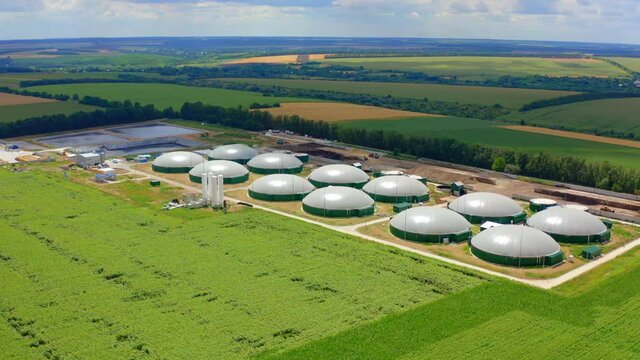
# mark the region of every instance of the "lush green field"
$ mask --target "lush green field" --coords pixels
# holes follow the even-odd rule
[[[611,130],[621,133],[635,132],[637,138],[640,138],[640,98],[630,98],[626,99],[610,99],[581,102],[539,109],[521,113],[515,113],[506,117],[518,121],[523,119],[530,124],[538,124],[547,127],[555,127],[562,126],[571,129],[591,131],[595,130],[604,131]]]
[[[246,209],[227,213],[181,209],[170,212],[139,205],[146,202],[148,185],[117,184],[117,191],[133,194],[131,203],[71,181],[58,172],[47,175],[38,171],[11,173],[0,168],[0,284],[0,351],[3,359],[68,358],[130,358],[221,359],[244,358],[266,351],[288,349],[401,311],[405,311],[490,281],[431,260],[301,222],[256,210]],[[80,172],[70,172],[69,177],[79,177]],[[171,192],[159,192],[171,199]]]
[[[406,312],[386,317],[381,320],[331,336],[283,354],[264,353],[263,358],[278,359],[426,359],[522,359],[526,358],[555,359],[636,359],[640,357],[640,329],[637,325],[640,320],[640,248],[552,291],[544,291],[508,282],[492,282],[445,298]]]
[[[70,79],[85,79],[89,78],[112,79],[118,79],[120,74],[131,75],[141,77],[171,80],[176,79],[176,76],[167,76],[156,73],[132,72],[105,72],[80,72],[76,73],[56,72],[45,72],[23,73],[8,73],[0,74],[0,86],[6,86],[14,88],[19,88],[20,82],[30,80],[45,80]]]
[[[382,57],[360,58],[339,58],[324,60],[328,63],[349,66],[362,66],[366,68],[381,70],[404,70],[428,73],[432,75],[449,76],[472,79],[494,78],[506,75],[521,76],[535,75],[562,76],[600,76],[619,77],[629,75],[620,69],[604,61],[599,60],[565,59],[517,57],[444,56],[446,57]]]
[[[484,105],[491,106],[496,104],[515,109],[533,101],[575,94],[575,92],[505,88],[424,84],[373,82],[334,81],[324,80],[298,80],[276,79],[250,79],[224,79],[228,81],[271,86],[278,86],[291,88],[368,94],[380,96],[392,95],[398,97],[421,99],[425,98],[432,100]]]
[[[608,59],[610,59],[626,67],[631,70],[636,72],[640,72],[640,58],[620,57],[612,57]]]
[[[12,60],[18,66],[23,66],[47,68],[86,67],[132,67],[141,66],[145,67],[154,66],[169,66],[179,64],[182,60],[181,58],[169,56],[151,54],[131,53],[118,53],[114,54],[97,54],[75,55],[66,55],[50,58],[20,58]]]
[[[613,164],[617,164],[630,167],[637,167],[640,162],[640,149],[548,135],[531,133],[495,127],[504,124],[475,119],[446,117],[442,118],[427,117],[395,120],[364,120],[342,123],[345,126],[358,127],[400,132],[404,134],[457,139],[461,141],[535,152],[542,151],[557,156],[571,155],[584,158],[590,161],[608,161]]]
[[[168,84],[139,83],[90,83],[85,84],[51,85],[46,86],[30,87],[31,91],[46,91],[53,94],[65,94],[70,95],[77,94],[81,96],[89,95],[120,101],[129,100],[143,104],[152,104],[161,109],[168,107],[179,109],[186,102],[195,102],[200,101],[204,103],[226,107],[235,107],[240,106],[247,107],[253,103],[268,104],[283,102],[292,102],[311,101],[313,100],[298,98],[266,97],[254,92],[229,90],[214,88],[196,87]]]
[[[9,122],[36,116],[60,114],[69,114],[81,111],[92,111],[98,108],[95,107],[81,104],[74,102],[69,101],[65,102],[39,103],[21,105],[0,106],[0,122]]]

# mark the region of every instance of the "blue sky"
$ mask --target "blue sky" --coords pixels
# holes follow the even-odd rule
[[[0,39],[68,37],[173,36],[223,36],[228,35],[261,36],[363,36],[476,38],[550,40],[640,43],[640,0],[359,0],[82,0],[0,0]]]

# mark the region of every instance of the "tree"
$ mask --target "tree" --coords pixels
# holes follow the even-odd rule
[[[506,165],[506,161],[504,157],[502,156],[498,156],[494,158],[491,168],[494,171],[503,172],[505,169]]]

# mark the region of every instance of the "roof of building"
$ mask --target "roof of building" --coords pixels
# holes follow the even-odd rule
[[[174,168],[193,167],[205,161],[206,160],[202,156],[192,152],[182,151],[176,151],[172,152],[165,153],[153,160],[153,165],[166,168]]]
[[[342,184],[363,183],[369,181],[369,176],[363,171],[354,166],[342,164],[333,164],[329,165],[326,165],[316,169],[309,174],[309,179],[314,181],[333,184]]]
[[[328,186],[328,187],[317,189],[312,192],[303,199],[304,204],[311,207],[330,210],[347,210],[368,208],[374,205],[374,200],[362,191],[351,187],[341,186]]]
[[[456,199],[448,205],[450,209],[462,214],[489,217],[498,217],[513,216],[523,213],[522,208],[513,200],[503,195],[486,192],[475,192],[466,194]]]
[[[541,230],[548,233],[561,235],[576,236],[601,234],[607,231],[606,225],[597,217],[587,212],[575,209],[564,207],[552,207],[537,213],[527,220],[527,225]]]
[[[417,207],[406,210],[393,217],[390,223],[394,228],[413,233],[429,235],[438,235],[457,234],[465,232],[469,230],[471,225],[466,219],[457,213],[448,209],[437,207],[425,206],[423,207]]]
[[[244,144],[231,144],[217,147],[213,150],[209,151],[208,156],[213,159],[230,160],[248,160],[258,155],[257,150],[250,147]]]
[[[266,154],[261,154],[254,157],[247,163],[248,166],[257,168],[266,169],[290,169],[297,168],[303,166],[303,164],[299,159],[294,156],[290,154],[282,153],[264,153]]]
[[[504,225],[495,227],[482,231],[471,239],[471,245],[480,250],[492,254],[517,258],[528,258],[543,257],[555,254],[560,250],[560,246],[552,237],[537,229],[522,225]]]
[[[379,177],[374,179],[363,187],[363,190],[369,193],[386,196],[421,196],[429,193],[428,187],[416,179],[407,176],[399,175],[390,175]]]
[[[273,195],[280,195],[303,194],[308,193],[314,190],[314,186],[308,181],[302,177],[290,174],[271,174],[258,179],[249,186],[249,190],[259,193]]]
[[[249,173],[247,168],[242,165],[232,161],[226,160],[211,160],[197,165],[189,171],[189,175],[197,177],[201,177],[207,173],[213,173],[217,175],[222,175],[226,178],[233,178],[243,176]]]

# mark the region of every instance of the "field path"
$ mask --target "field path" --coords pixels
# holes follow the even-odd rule
[[[568,138],[590,141],[635,148],[640,148],[640,141],[629,140],[625,139],[606,137],[583,133],[560,130],[538,127],[523,125],[512,125],[508,126],[499,126],[502,128],[518,131],[528,132],[549,135]]]
[[[357,228],[384,221],[389,220],[390,216],[360,224],[355,225],[339,226],[327,224],[322,222],[298,216],[285,212],[243,201],[245,203],[250,203],[254,208],[284,216],[364,239],[396,248],[457,266],[473,270],[490,275],[511,280],[544,289],[551,289],[575,278],[603,264],[612,260],[634,248],[640,245],[640,238],[633,241],[604,255],[597,259],[555,278],[538,280],[534,279],[524,279],[512,276],[470,264],[406,246],[387,241],[382,239],[360,233]],[[161,181],[174,186],[179,187],[192,192],[200,192],[201,188],[188,185],[159,176],[132,168],[130,163],[115,163],[108,161],[110,167],[124,169],[136,174],[152,179]],[[242,201],[229,197],[225,198],[237,202]]]

